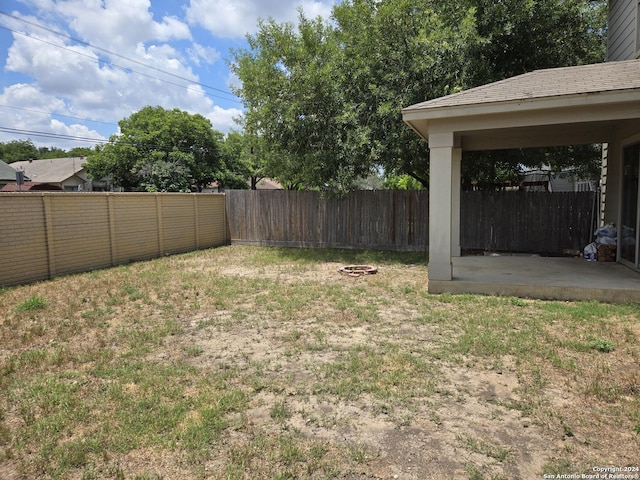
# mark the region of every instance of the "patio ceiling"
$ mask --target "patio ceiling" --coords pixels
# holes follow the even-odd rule
[[[403,120],[428,142],[430,136],[453,131],[458,145],[465,151],[610,142],[617,132],[634,128],[640,118],[640,60],[633,60],[536,71],[444,97],[403,108]]]

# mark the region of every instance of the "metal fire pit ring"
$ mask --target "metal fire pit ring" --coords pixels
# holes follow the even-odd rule
[[[377,267],[369,265],[349,265],[339,268],[340,273],[345,274],[351,276],[358,277],[362,275],[366,275],[373,274],[377,273]]]

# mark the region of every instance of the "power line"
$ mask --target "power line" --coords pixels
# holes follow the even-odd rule
[[[0,11],[0,14],[7,16],[13,19],[44,30],[49,32],[55,35],[63,37],[91,48],[125,60],[144,67],[188,82],[193,83],[208,89],[216,91],[235,98],[235,95],[230,92],[205,84],[201,83],[180,75],[165,71],[159,68],[152,66],[110,50],[103,48],[82,40],[52,29],[42,25],[13,15],[6,12]]]
[[[12,128],[0,126],[0,132],[11,133],[9,134],[18,135],[39,137],[81,142],[85,143],[87,142],[97,144],[109,144],[113,145],[114,141],[103,139],[99,139],[92,137],[87,137],[39,131]],[[128,141],[121,136],[116,141],[117,144],[137,147],[140,145],[136,142]],[[166,148],[159,144],[145,144],[145,148],[150,148],[162,151]],[[195,151],[188,147],[179,147],[174,146],[171,148],[183,152],[192,153]]]
[[[92,44],[49,28],[42,25],[13,15],[0,10],[0,14],[24,23],[49,32],[55,35],[63,37],[107,54],[113,56],[123,59],[127,61],[178,79],[197,85],[210,90],[216,91],[233,98],[215,97],[242,104],[233,93],[188,78],[180,75],[165,71],[156,67],[144,63],[118,53]],[[0,27],[21,35],[61,48],[86,57],[93,58],[85,54],[46,41],[14,30],[8,27],[0,25]],[[185,88],[189,89],[189,87],[173,83],[163,79],[145,74],[126,67],[119,66],[108,61],[103,62],[122,69],[132,71],[139,74]]]
[[[56,44],[40,38],[34,37],[25,33],[16,31],[1,24],[0,28],[8,30],[14,33],[58,48],[88,58],[98,64],[103,63],[120,69],[126,72],[130,72],[169,84],[200,93],[200,90],[184,85],[180,84],[148,74],[138,71],[128,67],[121,66],[110,61],[101,60],[92,56],[72,49],[68,47]],[[226,98],[215,94],[208,93],[207,96],[221,99],[241,104],[240,100]],[[198,82],[193,81],[190,83],[198,84]]]
[[[4,104],[0,104],[0,107],[8,108],[34,113],[38,113],[58,117],[94,123],[112,126],[118,126],[118,124],[113,122],[107,122],[72,116],[60,114],[39,110],[29,109],[21,107],[13,106]]]
[[[89,142],[97,144],[108,142],[104,139],[97,139],[94,137],[86,137],[52,133],[48,132],[27,130],[0,126],[0,132],[10,133],[10,134],[39,137],[84,142]]]

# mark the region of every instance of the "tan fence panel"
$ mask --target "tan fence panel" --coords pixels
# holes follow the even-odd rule
[[[45,196],[42,200],[50,202],[48,222],[52,233],[50,248],[53,252],[51,276],[61,275],[108,267],[112,265],[107,202],[107,196],[84,195],[80,202],[75,194],[58,194]]]
[[[214,194],[71,193],[25,193],[0,193],[0,286],[5,286],[42,280],[60,275],[102,268],[138,260],[150,259],[167,254],[184,252],[200,248],[219,246],[227,242],[227,231],[224,195]]]
[[[8,285],[43,280],[49,278],[49,270],[47,236],[45,220],[44,205],[41,197],[37,195],[13,194],[1,194],[0,202],[0,285]]]
[[[120,264],[135,261],[152,259],[160,256],[157,199],[156,195],[122,193],[111,197],[115,242],[116,248],[114,253],[115,263]]]
[[[181,253],[196,249],[195,210],[193,195],[173,194],[171,198],[165,197],[160,197],[161,203],[163,254]]]
[[[225,207],[225,195],[202,195],[195,197],[197,201],[197,208],[198,220],[196,224],[199,226],[198,237],[198,248],[206,248],[216,246],[227,243],[227,227]]]

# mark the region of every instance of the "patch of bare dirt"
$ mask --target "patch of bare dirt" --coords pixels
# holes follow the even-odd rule
[[[412,399],[411,406],[386,407],[368,394],[347,402],[325,393],[313,394],[312,382],[316,372],[324,365],[334,361],[353,346],[380,342],[385,336],[412,352],[412,345],[423,348],[431,342],[438,342],[433,326],[411,324],[406,321],[417,316],[417,311],[407,304],[392,303],[378,310],[380,321],[374,325],[352,320],[317,325],[312,317],[295,323],[261,317],[236,323],[219,311],[213,327],[197,327],[213,317],[193,317],[180,341],[201,348],[202,354],[190,360],[197,366],[215,370],[224,365],[246,371],[269,383],[269,389],[251,397],[251,404],[244,420],[251,430],[271,432],[292,431],[304,438],[325,441],[339,448],[358,448],[362,457],[349,478],[376,478],[413,480],[453,478],[469,478],[474,474],[488,478],[537,478],[550,459],[550,446],[554,440],[549,430],[513,407],[520,400],[518,392],[520,384],[511,358],[502,359],[502,369],[488,369],[478,365],[469,366],[439,365],[438,387],[436,393]],[[285,282],[298,282],[304,279],[328,282],[375,282],[376,278],[349,278],[338,274],[339,264],[323,264],[318,270],[291,273],[286,267],[260,272],[230,266],[218,267],[220,274],[265,276]],[[383,280],[405,285],[411,277],[417,290],[425,287],[425,269],[411,268],[392,272]],[[270,411],[275,402],[282,402],[291,414],[281,426],[273,420]],[[244,432],[235,430],[226,440],[229,445],[240,445],[248,441]],[[226,462],[223,455],[208,468],[215,470]],[[314,339],[313,330],[322,330],[322,339]],[[386,274],[381,267],[378,280]],[[314,348],[313,341],[323,342]]]

